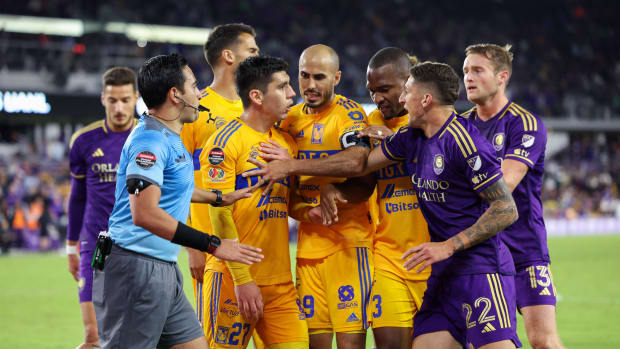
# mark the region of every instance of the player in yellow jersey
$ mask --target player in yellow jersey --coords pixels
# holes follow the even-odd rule
[[[243,107],[235,88],[234,75],[239,64],[248,57],[258,55],[259,49],[255,41],[255,30],[250,26],[239,23],[217,25],[211,32],[204,46],[204,54],[207,62],[212,69],[214,77],[211,85],[201,91],[200,104],[209,110],[199,113],[198,119],[192,123],[185,124],[181,133],[182,140],[188,151],[193,157],[195,187],[203,189],[209,189],[204,186],[200,172],[202,165],[199,160],[204,145],[208,138],[217,130],[235,118],[241,115]],[[204,328],[205,324],[203,315],[205,300],[202,286],[205,261],[210,256],[196,250],[188,249],[189,255],[189,263],[196,300],[196,312],[201,323]],[[208,204],[193,203],[190,207],[190,219],[189,224],[194,228],[207,233],[212,232],[208,214]]]
[[[378,349],[400,349],[411,348],[413,331],[413,317],[421,305],[430,269],[425,269],[421,274],[403,269],[402,255],[410,248],[430,241],[427,224],[420,210],[416,194],[411,184],[405,162],[399,162],[376,171],[376,191],[369,202],[378,228],[374,238],[374,251],[375,273],[369,311],[372,315],[372,324],[375,341]],[[398,101],[408,77],[411,66],[417,63],[417,58],[408,56],[403,50],[395,47],[387,47],[377,52],[370,60],[367,70],[367,87],[373,101],[378,108],[369,115],[369,127],[360,134],[381,138],[388,136],[407,124],[409,116],[403,105]],[[329,217],[326,203],[336,198],[347,199],[352,202],[351,196],[366,191],[357,186],[349,185],[348,180],[344,185],[331,186],[324,188],[321,198],[325,218]],[[381,141],[373,138],[373,146],[378,146]],[[355,191],[347,194],[347,189]]]
[[[320,212],[318,206],[321,187],[331,182],[343,182],[345,178],[324,177],[330,172],[325,172],[301,176],[297,185],[296,200],[291,209],[291,215],[300,220],[297,251],[297,277],[298,291],[304,307],[310,330],[310,348],[330,348],[335,331],[338,348],[364,348],[368,316],[366,308],[369,300],[373,271],[372,250],[372,235],[374,229],[369,219],[367,202],[348,205],[342,208],[340,222],[329,227],[322,225],[320,219],[312,221],[313,213]],[[299,75],[300,91],[303,95],[304,103],[295,106],[281,125],[298,142],[300,159],[319,159],[344,150],[352,153],[352,160],[365,158],[370,144],[364,143],[354,134],[368,125],[365,113],[359,104],[342,96],[335,94],[334,90],[340,79],[338,55],[329,47],[322,45],[308,47],[302,54],[299,63]],[[266,159],[271,160],[270,156],[265,153]],[[259,167],[265,165],[254,161]]]
[[[208,300],[205,322],[205,333],[211,348],[245,348],[255,328],[268,348],[289,349],[308,348],[308,328],[291,275],[288,236],[288,205],[291,182],[288,178],[275,184],[269,189],[265,188],[259,189],[243,203],[229,207],[209,207],[210,217],[214,233],[223,238],[237,238],[242,242],[250,242],[262,248],[265,258],[262,262],[249,267],[236,263],[229,263],[212,258],[207,261],[205,277],[205,293]],[[200,158],[202,164],[209,164],[201,169],[205,185],[210,188],[218,189],[225,193],[248,186],[257,181],[256,177],[244,178],[241,173],[257,168],[246,160],[260,158],[258,149],[260,144],[272,140],[283,146],[291,157],[297,153],[296,144],[289,135],[276,129],[273,125],[285,118],[293,103],[294,92],[289,83],[288,64],[283,59],[262,56],[249,58],[240,65],[236,74],[236,84],[245,109],[240,118],[233,119],[208,139]]]

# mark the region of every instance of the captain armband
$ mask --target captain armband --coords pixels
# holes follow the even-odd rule
[[[354,146],[361,146],[365,147],[369,149],[371,148],[371,144],[369,136],[358,137],[359,131],[350,131],[343,134],[340,138],[340,142],[343,150],[344,149]]]
[[[129,194],[132,195],[138,195],[138,193],[142,191],[152,184],[154,184],[153,183],[146,179],[140,178],[130,178],[126,180],[126,186]]]

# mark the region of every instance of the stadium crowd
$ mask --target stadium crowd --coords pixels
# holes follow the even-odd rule
[[[465,2],[435,1],[433,7],[421,2],[406,2],[402,0],[341,2],[323,0],[279,3],[275,12],[270,1],[217,2],[213,1],[158,1],[143,7],[143,2],[135,0],[73,2],[69,7],[62,1],[29,0],[7,4],[2,12],[13,14],[84,19],[95,21],[117,21],[202,27],[212,27],[218,23],[235,22],[242,18],[252,18],[252,24],[257,30],[262,52],[282,57],[292,63],[291,71],[295,71],[299,52],[310,43],[323,43],[339,49],[344,75],[339,88],[342,93],[360,100],[368,100],[364,77],[367,60],[378,49],[389,45],[407,48],[423,59],[444,61],[459,69],[464,53],[455,49],[476,42],[511,43],[516,56],[514,67],[519,73],[512,78],[508,93],[526,107],[544,116],[581,117],[608,119],[620,115],[620,63],[614,38],[618,32],[618,25],[614,14],[618,12],[618,3],[587,2],[574,0],[565,2],[505,1],[483,1],[474,7]],[[118,34],[88,33],[79,38],[41,36],[0,32],[0,69],[47,71],[53,73],[55,84],[64,87],[71,74],[87,72],[100,74],[111,65],[126,65],[136,68],[148,57],[176,50],[187,57],[202,85],[211,80],[211,72],[204,63],[201,47],[150,43],[143,47]],[[315,8],[329,8],[330,16],[321,16],[314,12]],[[480,8],[498,15],[481,17]],[[437,18],[442,18],[441,25],[437,25]]]

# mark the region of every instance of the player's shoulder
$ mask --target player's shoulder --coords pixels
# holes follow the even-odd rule
[[[507,119],[506,122],[513,125],[526,132],[536,132],[540,131],[544,132],[546,129],[543,122],[541,118],[534,113],[522,106],[512,101],[507,108],[505,112],[501,117]]]
[[[446,142],[449,146],[460,149],[457,153],[462,154],[464,158],[468,158],[475,153],[478,152],[478,148],[477,143],[481,142],[481,137],[476,127],[472,123],[470,119],[456,115],[456,116],[452,118],[441,132],[439,138]]]
[[[299,117],[303,114],[305,113],[303,111],[305,103],[299,103],[297,104],[292,106],[288,113],[287,119],[295,119]]]
[[[71,149],[76,142],[80,142],[83,140],[92,140],[88,137],[90,137],[101,132],[108,132],[105,125],[105,121],[103,119],[91,123],[77,130],[71,137],[70,142],[69,148]]]
[[[368,115],[368,124],[371,125],[378,125],[382,126],[385,125],[385,120],[383,117],[383,115],[380,110],[376,109],[369,114]]]
[[[475,116],[476,112],[476,108],[475,106],[463,112],[457,114],[460,116],[464,118],[472,118]]]
[[[248,127],[238,118],[234,118],[227,123],[222,127],[217,130],[209,139],[204,147],[215,147],[225,149],[227,145],[243,140],[243,130]]]
[[[367,116],[363,108],[360,104],[353,100],[341,95],[336,94],[334,100],[334,105],[335,103],[334,111],[336,111],[343,115],[347,115],[351,113],[357,112],[361,112],[363,116]]]

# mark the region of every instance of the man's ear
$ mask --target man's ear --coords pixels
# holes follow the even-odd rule
[[[260,90],[256,89],[253,89],[249,91],[249,96],[252,103],[254,103],[258,105],[262,105],[264,96],[262,92]]]

